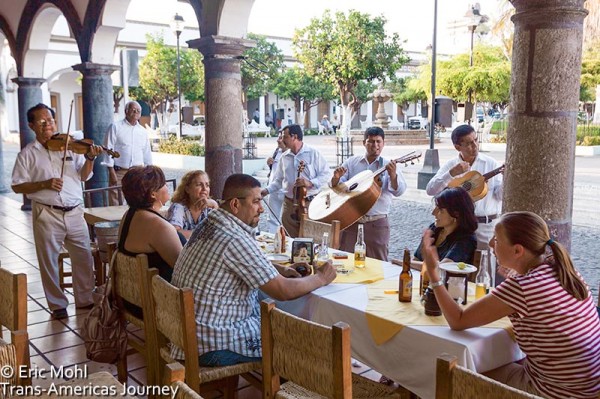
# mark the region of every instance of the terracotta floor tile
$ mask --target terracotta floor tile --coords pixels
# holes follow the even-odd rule
[[[247,387],[242,389],[238,391],[238,399],[261,399],[262,397],[262,392],[254,387],[253,386],[249,386]]]
[[[89,362],[82,363],[77,366],[84,368],[83,367],[87,368],[88,373],[91,374],[102,371],[105,371],[115,375],[117,374],[117,369],[116,365],[112,364],[94,362],[92,361],[87,361]]]
[[[134,378],[135,380],[141,384],[146,384],[147,378],[147,371],[145,367],[143,367],[132,371],[129,371],[129,376]],[[128,364],[128,368],[131,370],[131,369]]]
[[[82,345],[79,346],[71,347],[60,350],[49,352],[45,354],[48,359],[56,366],[69,366],[78,363],[84,362],[88,360],[86,354],[85,347]]]
[[[44,353],[65,348],[81,345],[84,343],[82,339],[73,332],[71,331],[61,333],[52,335],[44,337],[32,339],[31,343],[41,351]]]
[[[68,327],[59,321],[55,320],[52,320],[45,323],[41,323],[35,324],[28,326],[28,331],[30,339],[32,339],[60,333],[69,330]]]
[[[27,303],[27,308],[28,312],[32,312],[41,310],[45,310],[44,306],[33,300],[28,300]]]
[[[47,322],[51,320],[51,315],[48,311],[44,310],[39,310],[37,311],[29,312],[28,315],[28,325],[31,325],[39,323]]]

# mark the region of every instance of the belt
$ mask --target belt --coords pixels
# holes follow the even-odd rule
[[[122,167],[115,165],[113,167],[115,171],[124,170],[128,170],[129,168]]]
[[[376,221],[382,219],[387,218],[387,215],[373,215],[371,216],[365,215],[358,220],[358,223],[367,223]]]
[[[492,215],[482,216],[477,216],[476,218],[478,222],[478,223],[482,223],[485,224],[489,223],[493,220],[497,218],[499,216],[496,214]]]
[[[53,209],[62,211],[64,212],[68,212],[78,207],[80,205],[65,207],[61,206],[51,205],[40,203],[38,201],[38,204],[48,207]]]

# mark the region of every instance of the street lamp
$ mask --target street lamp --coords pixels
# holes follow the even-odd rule
[[[176,34],[177,42],[177,82],[178,100],[179,130],[178,134],[177,139],[180,140],[182,136],[182,123],[181,90],[180,62],[180,36],[184,28],[184,21],[183,17],[176,13],[172,20],[170,25],[172,30]]]
[[[473,65],[474,35],[476,31],[481,25],[489,20],[488,16],[481,15],[480,10],[480,4],[478,3],[473,4],[470,8],[465,15],[466,25],[471,35],[470,40],[470,58],[469,67],[472,69]],[[468,95],[468,102],[471,106],[471,115],[469,119],[469,125],[473,117],[473,108],[475,108],[472,103],[472,92],[473,91],[469,90]]]

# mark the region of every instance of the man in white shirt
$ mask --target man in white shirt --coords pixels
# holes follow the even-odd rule
[[[451,181],[469,171],[473,170],[483,174],[490,172],[500,167],[497,161],[487,155],[479,153],[476,133],[473,127],[469,125],[460,125],[452,131],[451,138],[455,148],[459,153],[457,157],[450,160],[438,170],[435,176],[431,179],[426,188],[427,194],[433,196],[445,189]],[[500,173],[487,181],[488,193],[484,198],[475,203],[475,212],[478,222],[478,228],[476,232],[479,249],[488,249],[489,241],[494,233],[494,227],[501,212],[502,205],[503,183],[502,174]]]
[[[364,236],[366,247],[366,256],[387,261],[389,249],[390,229],[388,218],[393,197],[398,197],[404,193],[407,186],[402,174],[396,167],[396,163],[381,157],[381,153],[385,145],[385,132],[379,127],[369,127],[364,134],[364,144],[366,151],[365,156],[354,156],[349,158],[339,167],[335,169],[330,186],[335,187],[341,182],[345,182],[365,170],[375,171],[385,166],[386,170],[380,176],[382,184],[381,189],[381,195],[370,210],[361,219],[341,232],[341,249],[348,252],[353,252],[357,237],[358,224],[362,223],[364,227]]]
[[[283,154],[275,172],[273,180],[266,189],[262,190],[263,197],[270,193],[274,193],[282,189],[285,193],[282,214],[282,222],[289,235],[294,238],[298,237],[299,225],[298,215],[302,210],[294,209],[294,187],[305,187],[307,191],[305,202],[306,208],[322,187],[326,185],[330,177],[329,167],[324,157],[315,149],[303,143],[303,132],[300,126],[296,124],[286,126],[282,130],[282,140],[287,149]]]
[[[34,238],[42,282],[49,308],[52,312],[53,318],[60,319],[68,317],[67,308],[69,302],[59,284],[58,267],[58,256],[62,245],[69,251],[72,267],[75,304],[79,308],[86,308],[92,305],[92,292],[94,285],[93,261],[90,248],[90,239],[87,225],[83,217],[83,196],[81,182],[89,180],[93,173],[94,158],[103,151],[100,146],[91,145],[89,151],[84,156],[67,150],[65,159],[63,151],[49,151],[47,143],[56,132],[54,116],[54,111],[44,104],[40,103],[28,110],[27,115],[30,128],[35,132],[36,140],[25,146],[17,156],[12,175],[12,188],[15,193],[25,194],[32,202],[32,221]]]
[[[104,164],[108,167],[109,181],[109,186],[121,185],[121,180],[129,168],[136,166],[144,166],[152,164],[151,149],[147,131],[138,123],[141,115],[141,106],[135,101],[129,101],[125,107],[125,118],[118,122],[112,123],[106,134],[104,142],[104,146],[120,153],[120,157],[115,159],[106,155]],[[118,205],[117,192],[111,192],[109,200],[111,205]]]

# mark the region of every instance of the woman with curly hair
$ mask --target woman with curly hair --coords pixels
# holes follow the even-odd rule
[[[145,253],[148,257],[148,263],[150,267],[157,267],[161,276],[170,282],[175,263],[182,249],[182,243],[176,230],[159,212],[160,208],[169,200],[169,193],[163,171],[157,166],[149,165],[147,166],[136,166],[129,169],[122,179],[122,190],[125,198],[130,208],[123,217],[121,221],[119,235],[119,251],[131,256]]]
[[[512,270],[507,279],[487,295],[465,308],[461,308],[450,296],[441,280],[438,270],[439,258],[431,231],[424,232],[423,243],[427,271],[438,302],[451,329],[460,330],[481,326],[508,316],[513,326],[516,340],[526,357],[522,360],[484,373],[492,378],[524,391],[549,398],[598,398],[600,393],[600,322],[590,290],[576,269],[566,249],[551,237],[546,222],[535,213],[522,211],[506,213],[498,221],[490,245],[499,264]]]
[[[218,208],[218,204],[209,197],[210,193],[210,183],[207,173],[201,170],[194,170],[186,173],[183,177],[173,196],[171,205],[168,212],[167,219],[175,228],[179,232],[189,239],[193,231],[200,222],[206,218],[210,210]]]

